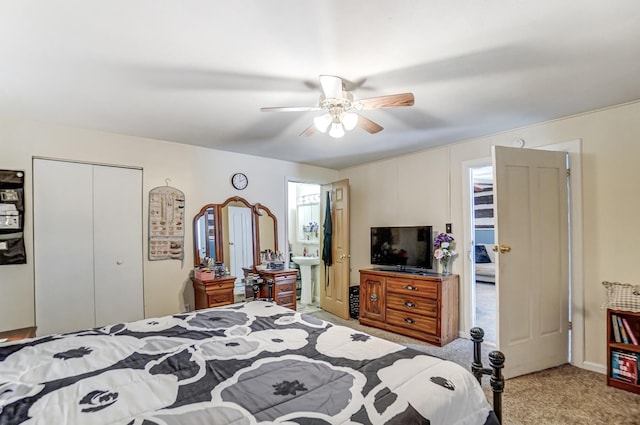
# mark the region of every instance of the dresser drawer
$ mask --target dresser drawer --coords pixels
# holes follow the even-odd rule
[[[437,335],[437,321],[435,318],[424,316],[418,314],[395,310],[387,308],[386,313],[386,321],[389,325],[393,325],[433,335]]]
[[[415,296],[426,297],[434,299],[438,299],[438,285],[436,282],[420,280],[396,278],[387,277],[386,282],[386,287],[388,292],[394,292],[411,296]]]
[[[438,317],[438,305],[437,300],[430,298],[426,298],[416,297],[414,294],[408,295],[401,293],[397,293],[389,292],[387,295],[386,305],[390,308],[397,310],[405,311],[409,313],[429,316],[430,317]]]
[[[208,307],[214,307],[223,305],[232,304],[234,301],[233,290],[233,286],[229,289],[220,290],[212,291],[207,293]]]
[[[296,301],[296,296],[295,292],[293,293],[288,293],[278,294],[276,300],[276,304],[286,307],[290,308],[295,309]]]
[[[296,288],[296,284],[295,279],[288,279],[280,281],[276,281],[276,293],[290,292],[294,292]]]

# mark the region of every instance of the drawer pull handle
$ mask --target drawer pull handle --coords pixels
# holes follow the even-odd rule
[[[413,308],[416,307],[416,304],[406,301],[405,300],[404,305],[409,308]]]
[[[413,319],[409,318],[405,318],[404,321],[409,324],[415,324],[415,321]]]
[[[403,288],[411,291],[416,291],[419,289],[415,287],[410,285],[404,285]]]
[[[376,302],[378,299],[377,294],[373,293],[375,294],[371,294],[370,299],[372,302]]]

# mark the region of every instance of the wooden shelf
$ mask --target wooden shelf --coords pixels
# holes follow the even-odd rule
[[[640,364],[640,345],[636,345],[631,343],[616,342],[614,326],[612,320],[613,315],[626,319],[632,332],[638,341],[640,341],[640,313],[607,309],[607,385],[635,393],[640,394],[640,383],[638,371]],[[618,352],[636,355],[636,361],[635,372],[636,376],[635,383],[628,382],[624,380],[616,378],[612,376],[612,364],[613,352]]]

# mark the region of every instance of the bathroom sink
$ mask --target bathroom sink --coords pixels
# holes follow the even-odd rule
[[[295,263],[301,266],[312,266],[319,265],[320,261],[320,257],[311,257],[299,256],[295,256],[291,258]]]
[[[293,256],[291,260],[300,266],[301,284],[301,302],[305,304],[311,304],[313,299],[313,279],[311,271],[312,267],[320,264],[320,257]]]

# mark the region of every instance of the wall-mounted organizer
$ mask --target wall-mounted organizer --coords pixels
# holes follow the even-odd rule
[[[24,172],[13,170],[0,170],[0,265],[19,264],[26,264],[26,257],[23,232],[24,220]]]
[[[149,193],[149,260],[159,260],[178,259],[182,260],[184,257],[184,218],[185,196],[183,192],[175,188],[168,186],[169,179],[167,179],[167,186],[163,186],[154,188]]]

